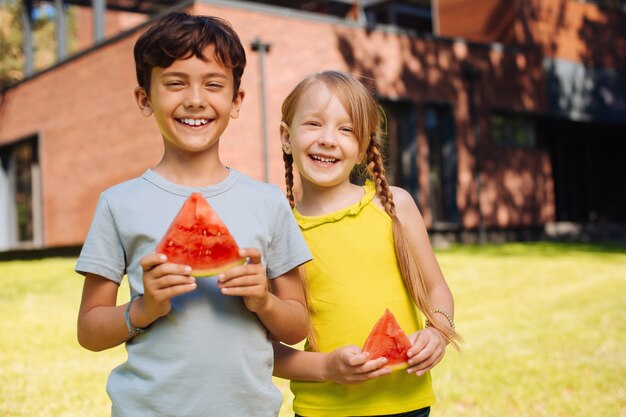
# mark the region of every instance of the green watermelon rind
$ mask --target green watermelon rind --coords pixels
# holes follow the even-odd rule
[[[214,268],[208,269],[192,269],[191,275],[198,278],[209,278],[217,276],[219,274],[237,266],[242,265],[246,263],[246,258],[242,258],[235,261],[227,263],[222,266]]]

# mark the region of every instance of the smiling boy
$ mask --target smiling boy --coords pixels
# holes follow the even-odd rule
[[[277,416],[283,397],[271,381],[273,357],[270,337],[292,344],[305,338],[308,320],[304,303],[304,294],[297,267],[312,258],[279,188],[256,181],[221,163],[218,142],[231,119],[237,119],[245,94],[239,85],[245,64],[245,52],[238,37],[227,22],[218,18],[173,12],[158,20],[139,38],[134,48],[138,85],[134,95],[142,115],[156,119],[165,149],[160,163],[140,176],[103,191],[75,270],[85,277],[78,322],[78,340],[86,349],[100,351],[126,342],[128,360],[113,370],[106,384],[114,416]],[[217,277],[194,279],[188,266],[171,263],[162,255],[154,254],[154,248],[185,200],[193,191],[202,193],[227,226],[242,249],[240,255],[249,259],[248,263],[228,270]],[[118,287],[124,275],[128,276],[132,300],[125,305],[116,305]]]

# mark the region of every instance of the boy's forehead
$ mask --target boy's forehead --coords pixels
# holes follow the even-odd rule
[[[221,75],[229,79],[233,79],[232,69],[223,64],[215,52],[215,47],[211,45],[202,50],[202,57],[199,57],[190,52],[189,54],[174,60],[170,66],[166,67],[154,67],[152,73],[154,76],[156,74],[161,75],[174,72],[199,74],[216,76]]]

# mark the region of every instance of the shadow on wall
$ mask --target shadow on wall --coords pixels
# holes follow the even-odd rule
[[[352,29],[338,28],[336,32],[337,46],[349,71],[363,76],[379,96],[392,99],[410,100],[416,103],[418,112],[428,103],[450,103],[454,113],[457,151],[459,156],[459,181],[457,200],[464,227],[476,227],[478,217],[478,200],[475,174],[478,170],[493,180],[501,179],[501,172],[510,166],[504,156],[491,160],[488,171],[485,163],[477,167],[477,141],[472,129],[470,113],[470,101],[475,100],[479,122],[480,150],[482,156],[489,148],[489,113],[494,107],[514,111],[536,111],[545,106],[544,81],[541,50],[535,46],[510,48],[483,44],[468,44],[462,41],[381,33],[377,31],[355,33]],[[519,167],[519,171],[510,174],[518,186],[496,186],[497,198],[511,217],[530,206],[538,212],[540,203],[525,201],[519,203],[518,195],[523,195],[525,200],[537,198],[533,192],[520,188],[539,175],[543,181],[543,172],[538,163]],[[420,202],[428,202],[428,181],[423,179],[428,172],[428,148],[420,144],[418,154]],[[477,71],[473,93],[464,70],[469,67]],[[498,224],[497,213],[491,211],[485,219],[486,224]],[[418,116],[418,130],[423,129],[423,117]]]

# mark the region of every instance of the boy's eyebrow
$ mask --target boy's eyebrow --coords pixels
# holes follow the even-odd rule
[[[184,72],[170,71],[166,71],[161,74],[162,79],[164,77],[186,77],[190,76],[188,74]],[[203,78],[228,78],[227,74],[216,72],[210,72],[212,73],[203,74]]]

